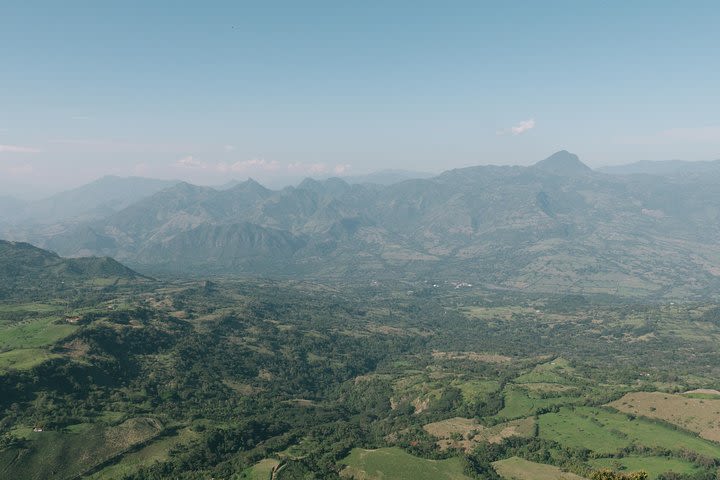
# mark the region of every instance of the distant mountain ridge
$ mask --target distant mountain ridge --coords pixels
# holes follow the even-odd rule
[[[656,176],[611,175],[591,170],[574,154],[563,150],[530,166],[478,166],[451,170],[427,179],[411,179],[389,185],[351,184],[339,178],[307,179],[296,185],[273,191],[251,179],[220,190],[181,182],[139,200],[125,208],[99,218],[25,234],[23,238],[67,256],[109,255],[140,271],[209,274],[218,273],[338,278],[347,280],[378,279],[436,279],[461,280],[490,287],[530,291],[563,291],[583,293],[625,293],[629,295],[710,295],[720,283],[720,192],[714,175]]]
[[[619,175],[644,174],[665,176],[670,175],[701,173],[709,173],[720,174],[720,160],[710,161],[696,161],[668,160],[666,161],[641,161],[623,165],[601,167],[597,169],[600,172]]]
[[[16,202],[10,205],[0,199],[0,219],[4,218],[8,220],[20,220],[24,222],[47,223],[53,223],[65,220],[85,220],[101,218],[126,207],[144,198],[174,185],[178,182],[138,177],[127,177],[107,176],[80,187],[53,195],[45,199],[29,202]]]
[[[157,271],[316,276],[344,278],[458,278],[495,287],[534,291],[561,290],[655,295],[706,291],[720,279],[720,248],[715,240],[720,234],[720,193],[712,182],[700,183],[693,179],[665,181],[643,177],[613,176],[593,171],[572,154],[564,150],[531,166],[480,166],[451,170],[431,178],[406,180],[392,185],[352,184],[336,177],[321,181],[308,178],[295,187],[271,190],[250,179],[222,191],[180,182],[101,219],[85,222],[48,236],[37,237],[40,244],[65,255],[109,255],[140,270]]]

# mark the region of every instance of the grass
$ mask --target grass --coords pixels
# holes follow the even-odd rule
[[[280,463],[277,459],[263,459],[251,467],[243,471],[240,475],[239,479],[246,480],[271,480],[273,469],[277,467]]]
[[[100,425],[79,425],[67,432],[51,431],[28,434],[30,448],[25,449],[11,448],[0,451],[0,472],[12,472],[14,480],[25,480],[51,478],[70,478],[78,476],[129,448],[133,445],[146,441],[159,433],[161,426],[153,419],[135,418],[113,427],[104,427]]]
[[[617,466],[622,466],[621,471],[626,471],[630,472],[634,471],[645,470],[649,475],[650,479],[655,479],[661,474],[671,472],[682,474],[692,474],[698,471],[698,467],[689,462],[676,458],[660,457],[630,456],[622,458],[607,458],[590,460],[591,466],[596,469],[605,468],[610,468],[615,470]]]
[[[78,327],[74,325],[66,324],[62,323],[58,324],[54,323],[57,319],[56,317],[46,317],[17,324],[8,327],[0,328],[0,350],[10,350],[24,348],[36,348],[49,345],[75,331]]]
[[[143,466],[149,466],[156,462],[160,462],[170,459],[169,453],[171,449],[181,444],[185,444],[198,437],[198,434],[187,428],[181,430],[175,435],[162,437],[138,450],[124,455],[118,463],[108,466],[88,477],[93,480],[109,480],[121,478],[136,471]]]
[[[63,307],[59,305],[33,302],[34,303],[0,305],[0,314],[14,313],[37,314],[43,314],[52,313],[60,311]]]
[[[622,412],[662,420],[690,431],[697,433],[703,438],[714,441],[720,442],[720,399],[695,398],[658,392],[632,392],[607,405]]]
[[[578,448],[585,448],[601,454],[612,454],[623,448],[635,444],[650,447],[660,447],[675,451],[685,449],[712,458],[720,458],[720,446],[687,433],[670,428],[663,425],[638,418],[632,420],[625,415],[594,407],[578,407],[574,409],[564,408],[557,413],[550,413],[539,416],[539,437],[556,441],[566,446]]]
[[[457,383],[453,382],[453,384],[461,390],[464,401],[468,403],[476,401],[478,399],[487,397],[490,394],[499,390],[500,386],[499,382],[495,380],[471,380],[467,381],[462,381]]]
[[[406,480],[465,480],[470,478],[463,473],[463,464],[460,458],[455,457],[443,460],[431,460],[415,457],[398,448],[384,448],[373,450],[355,448],[341,463],[348,466],[341,472],[341,476],[353,478],[359,480],[378,480],[383,479]]]
[[[19,349],[1,353],[0,354],[0,371],[12,369],[17,370],[26,370],[34,367],[49,359],[59,357],[59,355],[50,353],[43,349]]]
[[[500,418],[511,419],[526,417],[535,414],[539,409],[555,405],[565,405],[575,403],[580,401],[578,397],[562,396],[547,398],[540,398],[540,396],[516,386],[508,386],[505,391],[504,402],[504,407],[496,416]]]
[[[493,467],[500,476],[507,480],[583,480],[583,477],[567,472],[563,472],[559,467],[532,462],[516,457],[512,457],[501,461],[493,462]]]
[[[574,374],[574,370],[565,359],[558,358],[549,362],[538,365],[531,371],[520,376],[515,379],[515,383],[541,383],[562,384],[575,383],[570,379]]]
[[[10,369],[22,370],[31,368],[51,358],[56,358],[60,355],[51,354],[44,348],[69,335],[79,327],[73,325],[56,323],[57,317],[45,317],[19,323],[4,327],[0,327],[0,371]]]
[[[423,427],[427,432],[439,439],[437,443],[441,450],[449,448],[457,448],[470,452],[480,443],[500,443],[505,439],[511,437],[531,437],[534,433],[534,418],[526,418],[503,423],[490,427],[481,426],[475,419],[456,417],[428,424]],[[458,440],[452,437],[459,435],[463,438]]]

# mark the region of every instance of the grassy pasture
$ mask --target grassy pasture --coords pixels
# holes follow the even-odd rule
[[[406,480],[463,480],[470,479],[463,472],[463,465],[461,459],[456,457],[444,460],[431,460],[419,458],[409,454],[398,448],[382,448],[374,450],[355,448],[341,463],[348,466],[340,472],[342,477],[360,480],[379,480],[383,479]]]
[[[499,424],[489,428],[481,425],[474,419],[456,417],[445,420],[428,424],[422,427],[429,433],[439,439],[437,443],[442,450],[450,448],[460,448],[470,453],[478,443],[501,443],[505,438],[514,437],[529,437],[533,435],[535,422],[533,418],[527,418]],[[452,438],[457,435],[463,436],[461,441]]]
[[[554,466],[542,464],[525,460],[517,457],[512,457],[507,459],[502,460],[492,463],[493,467],[500,476],[507,480],[582,480],[584,478],[569,472],[564,472],[559,468]]]
[[[553,440],[570,447],[585,448],[601,454],[612,454],[622,448],[635,444],[650,447],[659,447],[676,451],[682,449],[689,450],[710,458],[720,458],[720,446],[690,434],[639,418],[632,420],[626,415],[592,407],[576,407],[575,409],[563,408],[557,413],[550,413],[539,416],[539,436],[544,439]]]
[[[720,443],[720,399],[696,398],[659,392],[633,392],[625,395],[621,398],[607,405],[622,412],[655,419],[659,419],[693,432],[698,433],[700,437]]]
[[[6,352],[0,353],[0,372],[11,369],[18,370],[26,370],[34,367],[50,359],[59,357],[59,355],[50,353],[46,350],[42,349],[33,348],[31,349],[18,349]]]
[[[280,463],[277,459],[264,459],[240,473],[239,479],[246,480],[271,480],[273,469],[277,467]]]
[[[54,472],[63,472],[64,478],[70,478],[83,473],[125,451],[134,445],[147,441],[160,432],[161,426],[156,420],[144,418],[135,418],[113,427],[105,427],[101,425],[81,425],[67,432],[49,431],[28,434],[29,448],[10,448],[0,452],[0,478],[11,478],[5,476],[11,473],[14,480],[54,478]]]
[[[649,479],[655,479],[661,474],[671,472],[682,474],[691,474],[697,472],[698,468],[690,462],[675,458],[643,456],[631,456],[622,458],[610,458],[594,459],[589,462],[593,468],[599,469],[604,468],[610,468],[615,470],[617,466],[621,466],[621,471],[628,472],[643,470],[649,473]]]
[[[56,317],[45,317],[0,328],[0,350],[6,351],[24,348],[36,348],[49,345],[75,331],[78,327],[74,325],[62,323],[54,323],[59,319]]]
[[[516,378],[515,383],[536,383],[563,384],[572,384],[576,381],[572,378],[574,375],[574,370],[569,364],[567,360],[561,358],[557,358],[549,362],[538,365],[531,371]]]
[[[67,336],[76,330],[77,326],[68,324],[56,323],[57,317],[44,317],[25,321],[8,326],[0,327],[0,371],[10,369],[29,369],[49,359],[58,357],[58,355],[52,354],[44,348]]]
[[[508,419],[513,419],[525,417],[533,415],[539,409],[554,405],[570,404],[581,401],[578,397],[564,396],[560,396],[548,398],[542,398],[537,393],[528,391],[518,386],[511,385],[506,388],[505,392],[503,409],[498,412],[497,417]]]
[[[170,458],[170,450],[179,445],[187,443],[198,437],[198,434],[187,428],[179,431],[176,435],[164,436],[152,442],[138,450],[124,455],[118,463],[110,465],[89,476],[91,480],[111,480],[121,478],[125,475],[132,473],[141,467],[150,465],[156,462],[161,462]]]

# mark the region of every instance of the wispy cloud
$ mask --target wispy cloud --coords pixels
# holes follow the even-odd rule
[[[0,144],[0,153],[40,153],[41,151],[40,149],[32,147],[21,146],[15,145],[6,145]]]
[[[223,163],[216,164],[216,169],[221,172],[233,172],[237,173],[254,172],[262,171],[267,172],[275,172],[281,169],[281,165],[276,160],[268,161],[262,158],[253,159],[242,161],[238,161],[231,164]]]
[[[185,168],[207,169],[207,163],[196,160],[193,156],[189,155],[179,159],[175,162],[175,166]]]
[[[498,135],[512,134],[514,136],[520,135],[532,129],[537,125],[534,119],[529,119],[521,121],[516,125],[513,126],[508,129],[502,130],[497,132],[497,136]]]

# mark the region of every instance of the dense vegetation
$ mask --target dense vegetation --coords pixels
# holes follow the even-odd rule
[[[562,472],[568,478],[641,478],[640,469],[657,479],[714,479],[720,460],[720,445],[713,440],[720,416],[708,427],[684,422],[695,414],[664,418],[649,413],[691,389],[707,389],[687,394],[690,405],[714,405],[720,365],[718,306],[706,304],[644,305],[617,298],[527,295],[486,291],[445,282],[381,283],[354,285],[251,280],[151,281],[141,277],[99,282],[89,271],[81,282],[55,292],[26,291],[24,298],[7,298],[0,310],[0,473],[7,478],[89,478],[146,479],[175,478],[336,478],[344,476],[411,478],[441,470],[449,478],[498,478],[503,471],[524,479]],[[639,391],[667,392],[650,406],[622,404],[625,393]]]

